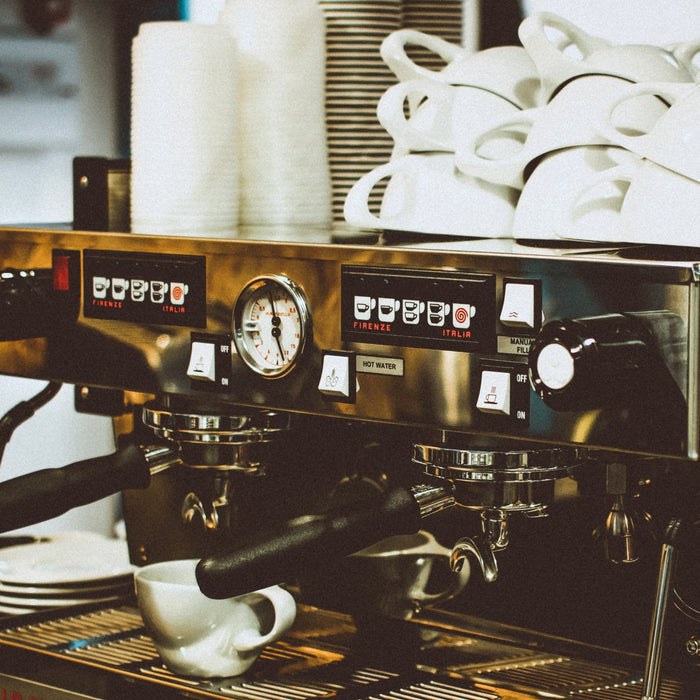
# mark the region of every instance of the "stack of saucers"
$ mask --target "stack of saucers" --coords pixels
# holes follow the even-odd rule
[[[72,533],[54,539],[0,549],[0,614],[11,615],[23,614],[54,608],[112,600],[130,594],[133,589],[133,567],[130,563],[126,542],[90,533]]]
[[[142,24],[132,46],[133,67],[132,86],[131,150],[132,158],[131,205],[132,230],[136,233],[217,236],[231,235],[238,222],[239,193],[238,188],[238,138],[236,130],[236,52],[234,40],[222,27],[185,22],[152,22]]]
[[[402,26],[402,0],[382,0],[359,2],[348,0],[319,0],[326,19],[326,115],[329,153],[333,194],[333,220],[343,220],[343,207],[346,195],[356,180],[368,171],[389,159],[393,145],[392,139],[376,121],[376,108],[380,97],[394,81],[394,76],[381,59],[380,46],[386,36]],[[377,205],[381,200],[381,195],[377,195]]]

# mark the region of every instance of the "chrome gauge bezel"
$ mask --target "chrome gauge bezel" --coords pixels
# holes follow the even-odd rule
[[[308,344],[312,334],[312,321],[310,308],[306,296],[300,286],[288,277],[281,275],[261,275],[249,281],[238,296],[234,308],[232,322],[233,339],[236,351],[247,367],[256,373],[266,378],[278,378],[287,375],[296,365]],[[299,320],[299,339],[292,353],[278,365],[266,362],[262,356],[256,351],[251,334],[244,329],[245,320],[243,316],[250,303],[266,294],[271,286],[278,294],[280,290],[294,304]]]

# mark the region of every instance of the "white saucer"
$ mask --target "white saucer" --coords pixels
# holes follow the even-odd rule
[[[125,541],[99,537],[65,537],[67,538],[16,546],[0,550],[0,582],[20,586],[60,586],[65,587],[90,581],[96,585],[132,573],[136,568],[130,563],[127,545]]]

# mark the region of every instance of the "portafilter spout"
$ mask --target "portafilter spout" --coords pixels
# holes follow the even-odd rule
[[[184,465],[191,468],[210,470],[213,475],[213,495],[206,497],[192,491],[186,495],[181,505],[181,516],[184,523],[198,525],[207,530],[217,530],[226,523],[233,487],[232,480],[238,476],[253,477],[264,476],[266,468],[265,446],[290,429],[290,418],[288,414],[269,411],[247,409],[236,413],[220,408],[210,410],[170,404],[171,400],[164,399],[144,406],[141,420],[157,436],[179,449]]]
[[[545,516],[548,503],[554,498],[554,480],[571,476],[572,470],[584,460],[583,452],[577,449],[562,447],[522,446],[518,449],[490,448],[456,448],[440,445],[414,444],[413,462],[421,466],[425,474],[438,478],[454,485],[456,504],[481,513],[481,533],[458,540],[453,549],[451,563],[454,570],[460,570],[466,557],[471,556],[478,562],[486,582],[496,581],[498,570],[495,552],[505,549],[509,540],[508,520],[511,513],[521,513],[530,518]]]

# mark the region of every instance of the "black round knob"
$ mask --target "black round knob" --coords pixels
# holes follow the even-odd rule
[[[532,343],[529,355],[529,370],[532,387],[548,406],[556,410],[581,410],[614,406],[630,406],[636,396],[648,386],[653,353],[653,336],[646,326],[632,314],[608,314],[594,317],[558,320],[547,323]]]

